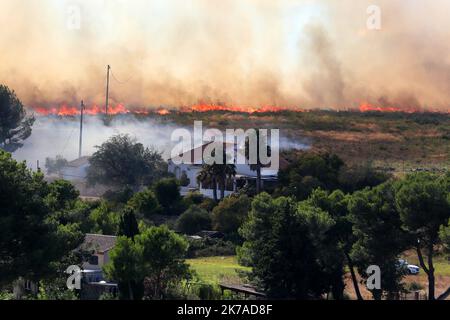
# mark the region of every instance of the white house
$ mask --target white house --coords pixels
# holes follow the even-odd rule
[[[168,160],[168,171],[174,174],[177,179],[181,179],[183,176],[187,177],[189,181],[188,185],[181,188],[182,195],[184,195],[191,191],[198,191],[206,197],[213,198],[213,186],[206,186],[196,180],[202,168],[202,164],[196,164],[199,163],[203,163],[203,152],[207,146],[214,142],[209,142],[197,148],[192,149],[181,155],[181,159],[191,159],[186,163],[182,162],[181,164],[171,159]],[[237,163],[238,152],[236,144],[231,146],[235,148],[235,159],[236,175],[232,180],[227,183],[225,190],[225,196],[230,195],[247,185],[256,185],[257,174],[256,171],[252,170],[248,163],[242,164]],[[262,168],[261,172],[262,178],[262,186],[276,183],[278,180],[278,170],[270,170],[266,168]],[[286,166],[286,161],[280,158],[280,166]],[[224,142],[224,150],[230,145]],[[219,186],[217,186],[217,193],[220,194]],[[202,157],[199,159],[196,157]]]

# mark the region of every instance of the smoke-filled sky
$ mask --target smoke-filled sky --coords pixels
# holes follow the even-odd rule
[[[122,103],[130,107],[189,106],[200,102],[247,106],[274,106],[312,108],[354,108],[365,102],[377,105],[450,111],[450,1],[444,0],[132,0],[0,0],[0,82],[12,87],[27,106],[54,106],[62,103],[77,104],[82,98],[89,104],[104,104],[106,64],[112,65],[111,94],[112,103]],[[381,8],[381,30],[369,30],[366,25],[369,15],[366,8],[374,4]],[[77,11],[81,22],[77,28]]]

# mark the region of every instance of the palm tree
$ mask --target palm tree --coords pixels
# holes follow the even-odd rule
[[[202,165],[202,168],[199,173],[197,177],[197,182],[203,184],[212,184],[213,186],[213,195],[214,201],[218,202],[217,193],[217,178],[212,167],[212,165]]]
[[[267,137],[265,136],[260,136],[260,134],[259,130],[255,129],[256,133],[256,141],[257,145],[256,150],[257,154],[256,155],[256,163],[250,164],[250,168],[252,171],[256,171],[257,176],[256,183],[256,192],[258,195],[261,191],[261,184],[262,176],[261,171],[262,167],[264,167],[262,163],[261,164],[260,153],[260,143],[262,142],[263,138],[266,145],[267,145]],[[247,160],[250,161],[250,143],[249,139],[247,139],[245,147],[245,151]],[[271,150],[270,146],[267,146],[267,152],[267,156],[271,157]]]
[[[225,195],[225,190],[226,184],[228,179],[230,179],[236,175],[236,169],[234,164],[217,164],[213,165],[218,177],[218,180],[220,185],[221,195],[221,199],[224,199]]]
[[[236,176],[236,168],[234,164],[229,164],[224,161],[226,163],[220,164],[215,162],[209,165],[205,163],[202,168],[197,177],[197,181],[203,184],[208,183],[213,185],[213,196],[215,201],[218,202],[217,191],[217,185],[219,181],[221,196],[222,200],[225,196],[225,190],[227,179]],[[223,159],[228,159],[225,150]]]

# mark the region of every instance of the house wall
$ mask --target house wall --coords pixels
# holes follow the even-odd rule
[[[197,183],[197,177],[201,169],[201,166],[182,164],[176,165],[169,159],[168,167],[168,171],[174,174],[177,179],[181,178],[183,172],[186,172],[186,174],[190,180],[190,184],[186,187],[181,188],[183,193],[187,193],[190,188],[199,188],[200,193],[206,197],[213,198],[213,189],[206,189]],[[251,177],[256,178],[257,174],[256,171],[251,170],[250,164],[236,164],[236,175]],[[276,176],[279,172],[276,170],[268,170],[264,168],[262,170],[262,175],[272,175]],[[227,196],[233,194],[233,191],[226,191],[225,194]],[[218,189],[216,193],[220,194],[220,189]]]
[[[176,165],[171,161],[169,160],[168,170],[169,172],[174,174],[177,179],[180,179],[184,171],[190,181],[189,185],[186,187],[191,188],[198,188],[197,177],[201,167],[199,166],[184,164]]]
[[[202,194],[206,197],[213,199],[213,189],[200,189],[200,193]],[[234,191],[225,191],[225,196],[233,195]],[[218,188],[217,193],[217,195],[220,199],[220,192],[221,192]]]
[[[108,251],[104,253],[103,258],[103,262],[102,266],[108,264],[110,260],[109,253],[109,251]]]
[[[256,176],[256,171],[254,171],[250,169],[250,165],[246,164],[237,164],[236,167],[236,173],[239,175],[252,176]]]

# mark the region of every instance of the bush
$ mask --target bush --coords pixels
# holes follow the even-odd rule
[[[180,188],[178,184],[176,179],[172,178],[168,178],[158,181],[154,186],[154,193],[158,201],[162,208],[163,214],[168,215],[177,215],[183,212],[183,206],[182,199],[180,193]]]
[[[204,198],[204,199],[200,205],[198,206],[201,207],[203,209],[208,210],[206,211],[210,212],[216,207],[217,203],[212,199],[208,198]]]
[[[244,245],[236,248],[237,259],[239,264],[243,266],[250,267],[251,267],[252,262],[249,256],[249,254],[247,250],[248,246],[248,243],[247,246],[244,242]]]
[[[189,192],[183,199],[183,203],[185,208],[188,208],[193,205],[196,205],[205,210],[209,212],[211,212],[217,204],[213,199],[208,198],[204,196],[200,192],[196,191],[197,192]]]
[[[92,228],[91,232],[106,235],[116,235],[118,231],[119,225],[120,216],[116,212],[112,212],[109,207],[107,202],[103,201],[101,204],[90,213],[89,219],[93,227]]]
[[[106,292],[102,294],[101,294],[99,298],[99,300],[105,301],[114,300],[119,300],[119,298],[111,293],[107,292]]]
[[[118,204],[124,204],[128,202],[132,197],[134,193],[132,188],[130,186],[126,186],[121,189],[116,191],[109,190],[104,193],[103,198],[108,201]]]
[[[15,296],[14,296],[13,292],[5,291],[0,291],[0,301],[10,300],[14,300]]]
[[[222,293],[219,287],[216,285],[201,283],[196,286],[196,294],[199,298],[201,300],[220,300],[222,297]]]
[[[128,205],[135,210],[135,212],[147,218],[149,218],[153,215],[162,213],[162,209],[153,191],[147,189],[137,193],[128,201]]]
[[[374,187],[381,184],[389,179],[390,175],[376,170],[369,164],[364,165],[349,167],[346,166],[342,168],[339,173],[339,182],[341,189],[345,192],[352,192],[363,189],[366,187]]]
[[[237,234],[238,230],[243,223],[247,217],[250,209],[251,202],[248,196],[244,195],[239,196],[232,196],[226,198],[222,201],[213,209],[212,214],[212,221],[214,230],[219,231],[228,235]]]
[[[232,242],[219,239],[206,238],[204,239],[188,239],[189,245],[187,256],[189,258],[209,257],[220,256],[232,256],[236,254],[236,246]]]
[[[188,208],[193,205],[201,205],[205,199],[203,195],[199,192],[190,192],[184,197],[183,201],[185,206]]]
[[[199,206],[192,206],[185,212],[180,216],[176,223],[176,227],[177,231],[190,235],[195,234],[203,230],[209,230],[211,227],[211,219],[207,211],[198,207]]]
[[[181,177],[180,180],[180,185],[184,187],[186,187],[190,184],[190,180],[185,172],[183,172]]]

